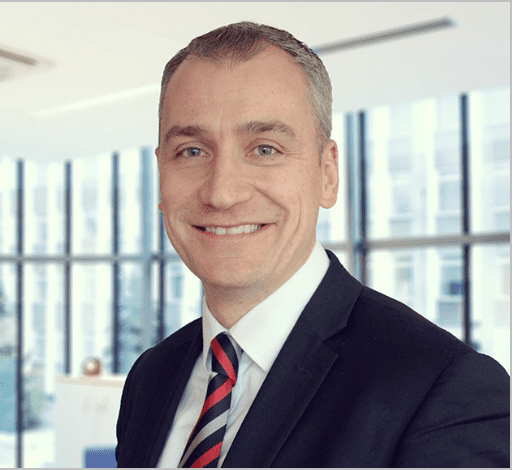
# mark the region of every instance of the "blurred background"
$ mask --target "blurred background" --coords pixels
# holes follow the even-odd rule
[[[317,51],[330,73],[334,91],[333,138],[339,143],[341,188],[338,203],[330,211],[320,210],[317,239],[336,253],[349,271],[366,284],[396,298],[482,352],[493,356],[510,372],[510,38],[511,10],[509,2],[256,2],[246,3],[0,2],[0,467],[104,467],[112,465],[117,411],[125,374],[143,351],[201,314],[202,285],[183,265],[166,238],[157,204],[159,195],[156,159],[159,84],[164,64],[193,38],[227,23],[250,20],[285,29]],[[85,360],[98,359],[101,373],[84,370]]]

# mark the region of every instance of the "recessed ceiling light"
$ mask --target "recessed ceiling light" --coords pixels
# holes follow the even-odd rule
[[[442,29],[453,27],[456,25],[451,18],[440,18],[433,20],[383,31],[368,35],[353,38],[328,44],[321,45],[313,48],[314,52],[318,54],[334,52],[338,52],[342,50],[369,45],[378,42],[404,38],[402,37],[418,34],[427,33]]]
[[[54,65],[54,62],[48,59],[16,50],[10,47],[0,45],[0,82],[16,79],[22,76],[38,72],[48,68]]]

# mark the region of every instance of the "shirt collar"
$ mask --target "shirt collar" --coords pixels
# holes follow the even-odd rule
[[[297,320],[322,280],[330,264],[329,258],[320,243],[316,242],[310,256],[304,264],[291,278],[272,294],[242,317],[228,332],[247,355],[267,374]],[[209,310],[204,295],[203,304],[203,353],[202,362],[209,373],[211,368],[208,364],[210,353],[210,343],[216,335],[226,330],[214,317]]]

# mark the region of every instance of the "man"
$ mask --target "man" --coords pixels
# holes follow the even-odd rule
[[[203,315],[143,354],[127,376],[120,409],[116,455],[119,467],[225,466],[230,467],[443,467],[509,467],[509,376],[495,361],[476,352],[403,305],[363,286],[349,275],[332,253],[324,251],[315,239],[318,209],[331,207],[336,202],[338,183],[338,156],[336,144],[331,139],[331,88],[327,73],[316,55],[286,32],[250,23],[242,23],[218,29],[195,40],[169,62],[164,71],[161,94],[158,158],[162,201],[160,205],[169,239],[186,265],[201,279],[205,292]]]

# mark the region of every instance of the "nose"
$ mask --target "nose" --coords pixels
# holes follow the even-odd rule
[[[204,182],[200,188],[200,198],[203,204],[207,207],[218,210],[226,210],[250,199],[252,191],[250,182],[248,177],[245,173],[244,163],[239,160],[228,152],[222,154],[218,154],[212,159],[208,168],[207,168]]]

